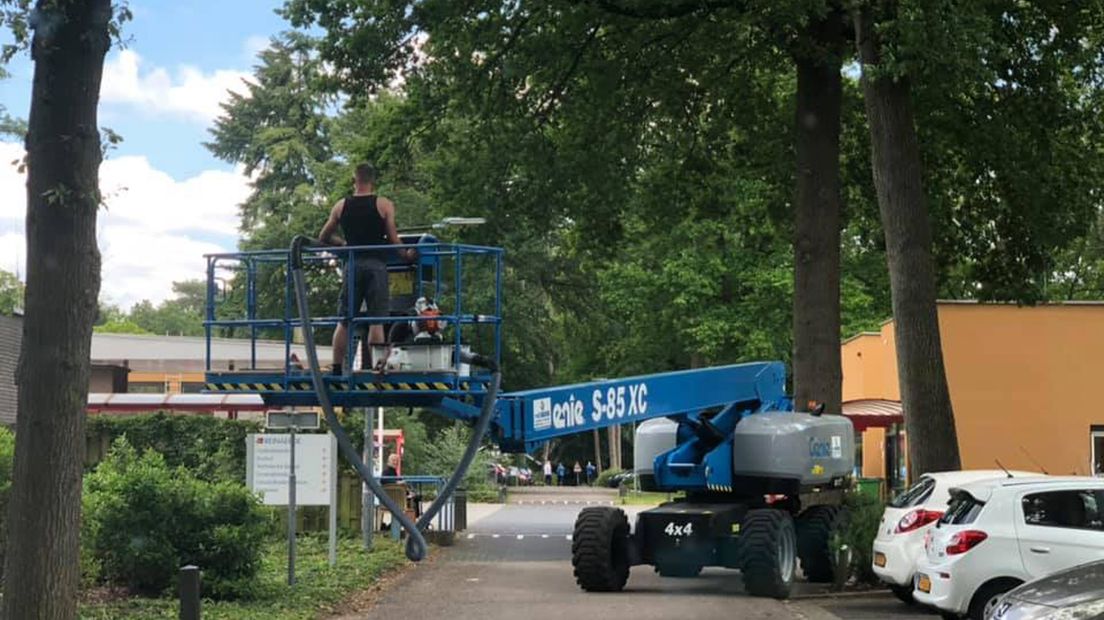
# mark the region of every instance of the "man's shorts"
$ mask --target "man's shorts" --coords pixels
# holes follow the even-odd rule
[[[358,258],[356,262],[352,294],[353,311],[360,309],[356,316],[381,317],[389,316],[389,297],[388,276],[385,263],[381,260],[368,258]],[[350,266],[347,262],[345,267],[336,315],[348,318],[350,311],[349,299]]]

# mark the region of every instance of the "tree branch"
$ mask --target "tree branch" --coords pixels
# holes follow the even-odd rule
[[[712,11],[731,7],[742,4],[742,0],[684,0],[674,3],[659,3],[649,2],[643,5],[627,6],[616,0],[590,0],[602,10],[613,14],[640,19],[668,19],[686,16],[702,11]]]

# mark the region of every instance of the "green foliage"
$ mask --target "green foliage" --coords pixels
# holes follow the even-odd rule
[[[156,306],[146,299],[134,305],[128,313],[115,306],[101,304],[94,329],[98,332],[111,333],[148,334],[197,337],[205,335],[203,324],[206,308],[206,282],[199,280],[185,280],[171,283],[175,297],[163,301]]]
[[[261,544],[260,572],[257,576],[254,597],[248,600],[218,601],[204,600],[203,605],[203,618],[213,620],[306,620],[333,615],[344,600],[377,584],[381,577],[407,564],[401,545],[380,536],[376,537],[372,551],[365,553],[357,539],[339,539],[336,567],[329,567],[325,537],[300,536],[297,549],[298,582],[293,589],[286,586],[286,543],[275,541]],[[118,618],[140,618],[154,620],[175,620],[179,615],[179,604],[173,596],[160,598],[133,598],[83,605],[79,615],[82,620],[114,620]]]
[[[243,482],[245,478],[246,435],[262,430],[257,422],[218,419],[206,416],[190,416],[158,414],[122,417],[102,416],[90,417],[86,424],[86,435],[95,442],[112,443],[122,437],[138,452],[153,450],[160,454],[170,468],[185,468],[196,478],[211,482]]]
[[[839,548],[842,544],[851,549],[852,577],[862,583],[877,583],[878,581],[872,570],[872,547],[884,510],[884,504],[877,498],[857,491],[846,494],[844,504],[848,516],[845,528],[832,548]]]
[[[426,455],[425,472],[432,475],[447,476],[451,475],[458,465],[471,437],[471,429],[459,423],[457,423],[441,431],[426,447]],[[487,470],[492,460],[486,451],[479,451],[474,459],[461,485],[468,489],[469,493],[488,486]]]
[[[6,427],[0,426],[0,577],[2,577],[3,563],[6,553],[7,531],[7,510],[13,475],[15,443],[14,433]]]
[[[194,477],[187,469],[170,467],[159,453],[149,449],[140,455],[123,437],[115,441],[111,454],[85,479],[82,540],[88,554],[97,560],[100,578],[108,583],[124,585],[133,593],[160,594],[173,584],[179,567],[191,563],[204,568],[204,594],[213,598],[238,598],[252,595],[260,560],[260,547],[266,533],[260,501],[239,482],[207,482]]]
[[[600,472],[596,479],[595,485],[601,487],[607,487],[610,479],[614,476],[623,473],[624,470],[619,468],[611,468]]]
[[[94,327],[94,331],[98,333],[130,334],[143,335],[151,335],[151,332],[129,319],[109,321]]]
[[[24,284],[11,272],[0,270],[0,315],[13,315],[16,310],[22,310],[24,301]]]

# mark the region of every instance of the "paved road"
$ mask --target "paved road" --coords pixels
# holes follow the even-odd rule
[[[438,554],[435,559],[416,567],[385,593],[368,616],[374,619],[403,620],[438,617],[459,620],[517,619],[644,620],[690,617],[759,620],[832,620],[856,618],[903,620],[933,620],[933,616],[912,613],[888,596],[834,599],[800,598],[785,602],[744,596],[738,575],[730,571],[708,568],[699,579],[661,579],[648,567],[634,567],[625,592],[612,594],[586,594],[575,585],[570,564],[570,535],[576,514],[587,501],[598,501],[579,494],[545,499],[546,503],[524,503],[495,507],[472,507],[468,531],[460,536],[457,545]],[[802,592],[808,595],[810,586],[802,586]]]

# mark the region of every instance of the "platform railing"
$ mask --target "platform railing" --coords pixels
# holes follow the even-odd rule
[[[430,296],[444,303],[446,292],[453,307],[446,313],[432,319],[452,329],[451,342],[454,349],[454,373],[458,376],[465,326],[490,325],[493,329],[493,352],[482,352],[500,362],[503,271],[503,252],[501,248],[463,244],[422,243],[382,246],[330,246],[303,248],[303,261],[307,268],[328,268],[348,274],[342,283],[349,303],[341,315],[328,314],[310,318],[311,329],[334,327],[340,323],[348,323],[351,337],[345,367],[351,369],[355,353],[355,338],[358,328],[417,320],[416,316],[365,316],[354,311],[357,260],[370,256],[379,256],[385,261],[389,274],[413,270],[414,296]],[[207,266],[206,316],[204,322],[206,337],[206,371],[212,372],[212,336],[217,328],[248,329],[251,354],[247,370],[259,370],[257,362],[258,333],[262,330],[281,330],[284,341],[283,370],[285,377],[299,373],[292,365],[291,354],[295,331],[300,322],[294,310],[290,255],[287,249],[205,254]],[[493,286],[493,310],[489,313],[464,312],[465,297],[464,280],[465,259],[493,260],[493,282],[487,282],[488,287]],[[283,316],[259,316],[258,279],[265,268],[283,271],[284,289]],[[218,316],[218,282],[244,292],[244,318]],[[416,250],[416,256],[408,261],[401,259],[398,250]],[[431,282],[423,281],[422,274],[432,269]],[[230,278],[217,277],[226,270],[233,272]],[[452,261],[447,270],[452,272],[446,280],[446,263]]]

